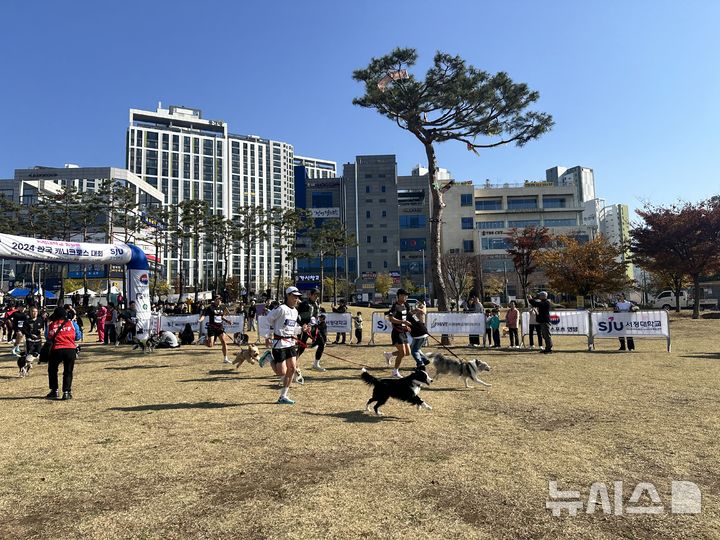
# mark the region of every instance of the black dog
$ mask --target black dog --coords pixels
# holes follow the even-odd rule
[[[17,359],[17,364],[19,371],[19,377],[26,377],[29,373],[32,367],[32,362],[38,358],[32,355],[27,355],[27,353],[22,353]]]
[[[370,404],[375,402],[374,410],[379,417],[384,414],[378,409],[385,404],[390,397],[416,405],[418,409],[422,408],[427,409],[432,409],[432,407],[421,399],[418,395],[423,384],[428,385],[433,381],[427,372],[422,370],[413,371],[410,375],[402,378],[387,378],[379,379],[369,374],[364,367],[361,373],[362,380],[374,388],[372,396],[366,405],[366,410],[370,410]]]
[[[195,336],[190,324],[191,323],[186,323],[186,324],[183,330],[180,334],[181,345],[192,345],[195,340]]]

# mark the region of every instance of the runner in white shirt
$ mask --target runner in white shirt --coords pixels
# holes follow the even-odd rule
[[[267,317],[272,333],[272,358],[271,365],[275,373],[283,378],[283,388],[277,403],[282,404],[295,404],[288,396],[289,389],[297,368],[297,351],[296,340],[303,330],[296,307],[301,296],[300,291],[295,287],[290,286],[285,290],[285,302],[270,312]]]

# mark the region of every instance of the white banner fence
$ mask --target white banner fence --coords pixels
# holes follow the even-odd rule
[[[590,331],[590,324],[587,310],[558,310],[550,312],[550,332],[553,337],[558,336],[586,336],[588,340],[588,350],[591,346]],[[523,312],[521,315],[521,325],[522,343],[525,344],[524,337],[530,333],[530,312]]]
[[[667,351],[671,352],[671,340],[669,326],[668,312],[664,310],[646,310],[642,311],[617,313],[611,312],[591,312],[591,346],[594,346],[594,339],[616,338],[625,337],[667,339]]]
[[[201,324],[199,321],[200,315],[163,315],[159,317],[158,330],[166,330],[175,333],[180,332],[184,329],[185,325],[189,323],[193,331],[202,334],[206,333],[208,319],[206,318]],[[244,323],[244,317],[241,315],[227,315],[223,317],[232,324],[223,323],[225,332],[230,335],[243,331]],[[153,324],[152,328],[157,328]]]
[[[442,313],[432,312],[427,314],[426,319],[426,325],[431,335],[440,335],[444,334],[451,335],[483,335],[485,332],[485,317],[484,313]],[[372,317],[372,323],[371,338],[368,344],[374,344],[375,338],[375,334],[390,334],[392,331],[392,325],[385,317],[385,312],[373,312]]]

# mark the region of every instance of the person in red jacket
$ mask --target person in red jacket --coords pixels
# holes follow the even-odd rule
[[[47,338],[52,344],[48,365],[48,375],[50,392],[46,395],[46,399],[58,399],[58,365],[63,362],[63,393],[62,400],[72,399],[72,385],[74,364],[77,356],[76,341],[82,337],[77,323],[69,319],[68,314],[63,307],[57,307],[50,318],[50,322],[47,332]]]

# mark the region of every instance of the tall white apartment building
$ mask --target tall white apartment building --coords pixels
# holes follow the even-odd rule
[[[630,239],[629,209],[627,204],[614,204],[612,205],[604,206],[600,214],[600,233],[604,235],[610,243],[616,246],[625,248],[622,257],[623,261],[629,259],[629,252],[627,248],[627,244]],[[627,274],[629,279],[634,279],[634,269],[631,262],[627,267]]]
[[[291,145],[254,136],[230,134],[226,121],[203,119],[201,110],[187,107],[171,106],[165,110],[160,104],[155,111],[130,109],[126,148],[127,168],[165,195],[164,205],[170,206],[189,200],[205,200],[214,214],[230,218],[236,215],[239,208],[247,206],[294,208],[295,201],[293,168],[294,150]],[[166,277],[170,281],[179,275],[181,266],[188,284],[208,288],[210,277],[224,272],[224,262],[201,240],[198,247],[184,241],[183,252],[179,253],[179,242],[171,242],[167,249]],[[230,274],[238,277],[243,284],[250,278],[251,287],[257,292],[269,287],[280,269],[280,254],[272,234],[269,238],[252,246],[250,268],[245,268],[245,245],[232,253]],[[194,284],[195,267],[200,266],[200,284]]]

